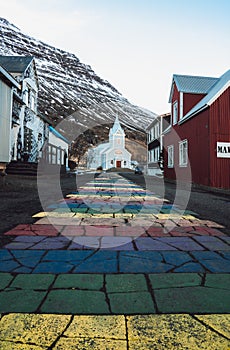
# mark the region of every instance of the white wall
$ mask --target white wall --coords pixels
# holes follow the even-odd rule
[[[12,119],[11,115],[12,111],[12,91],[10,87],[0,80],[0,162],[9,162],[10,160],[11,144],[11,123]]]

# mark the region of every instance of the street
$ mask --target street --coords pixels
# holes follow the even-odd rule
[[[131,178],[127,174],[122,176],[116,173],[103,173],[96,177],[91,174],[68,178],[74,190],[68,192],[66,184],[64,198],[56,198],[55,189],[49,182],[41,181],[39,193],[47,205],[33,215],[33,222],[19,223],[2,233],[0,272],[1,276],[0,307],[1,318],[0,349],[140,349],[228,349],[230,345],[229,315],[230,311],[230,248],[229,225],[225,215],[213,217],[215,205],[220,209],[224,205],[219,198],[226,200],[225,210],[228,204],[227,197],[207,193],[211,213],[205,213],[204,204],[208,199],[200,199],[203,193],[197,192],[190,197],[181,188],[179,198],[173,186],[168,186],[165,191],[167,196],[162,196],[162,184],[147,180],[145,185],[140,186],[136,183],[144,180],[140,177]],[[181,204],[188,200],[189,206],[181,209],[174,200],[178,197]],[[200,200],[200,205],[195,204]]]

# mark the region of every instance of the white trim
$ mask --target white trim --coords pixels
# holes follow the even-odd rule
[[[168,157],[167,164],[168,168],[173,168],[174,166],[174,145],[169,145],[168,147],[167,145],[167,149]],[[169,160],[171,159],[171,161],[169,164]]]
[[[181,120],[183,117],[183,92],[180,92],[180,115],[179,119]]]
[[[209,106],[214,102],[215,102],[215,101],[230,85],[230,81],[228,81],[217,93],[217,94],[212,97],[207,103]]]
[[[188,163],[188,140],[186,139],[179,142],[179,167],[187,167]],[[186,147],[185,148],[182,146],[186,145]],[[186,152],[185,154],[183,153]]]
[[[177,100],[173,102],[172,107],[172,121],[173,125],[176,125],[178,122],[178,102]],[[175,110],[176,112],[176,122],[175,119]],[[176,109],[175,107],[176,105]]]

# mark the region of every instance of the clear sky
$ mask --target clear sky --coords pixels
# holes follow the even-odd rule
[[[84,63],[89,64],[99,76],[107,80],[113,85],[131,102],[159,114],[168,112],[170,108],[168,101],[171,82],[173,74],[201,75],[218,77],[230,68],[230,0],[224,0],[98,0],[0,0],[0,15],[17,26],[24,32],[51,45],[73,53]]]

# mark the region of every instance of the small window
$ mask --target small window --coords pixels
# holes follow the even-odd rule
[[[173,168],[174,166],[174,147],[175,146],[171,145],[169,146],[168,147],[168,168]]]
[[[182,140],[184,141],[179,142],[179,166],[184,167],[186,167],[188,163],[188,141],[186,140]]]
[[[173,125],[177,124],[178,118],[178,103],[176,100],[173,104]]]

